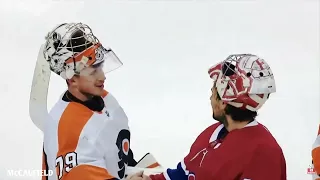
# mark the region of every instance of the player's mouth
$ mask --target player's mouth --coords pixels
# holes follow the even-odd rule
[[[100,85],[96,85],[96,87],[100,88],[104,88],[104,84]]]

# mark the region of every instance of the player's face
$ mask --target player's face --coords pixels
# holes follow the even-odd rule
[[[217,89],[214,87],[212,87],[211,90],[212,96],[211,94],[210,101],[211,99],[212,113],[213,113],[212,117],[216,120],[222,123],[226,126],[227,126],[226,116],[225,115],[225,111],[226,103],[225,103],[221,100],[219,100],[217,93]]]
[[[90,97],[91,96],[102,96],[104,88],[104,84],[105,78],[106,80],[105,74],[101,67],[95,67],[97,68],[92,67],[88,67],[86,68],[80,72],[80,76],[78,76],[77,83],[77,90],[86,96]]]

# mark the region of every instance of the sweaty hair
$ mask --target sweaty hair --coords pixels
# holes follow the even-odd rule
[[[226,115],[232,116],[230,117],[235,121],[241,122],[248,121],[254,121],[257,115],[257,113],[256,111],[252,111],[245,109],[241,109],[228,104],[227,103],[225,110]],[[220,100],[221,100],[221,98],[217,91],[217,99]]]

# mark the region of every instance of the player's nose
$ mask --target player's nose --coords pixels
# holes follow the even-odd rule
[[[104,81],[103,82],[107,79],[106,78],[105,74],[101,74],[103,75],[99,76],[98,80],[100,81]]]
[[[105,81],[106,77],[104,71],[100,70],[97,76],[97,80],[100,81]]]

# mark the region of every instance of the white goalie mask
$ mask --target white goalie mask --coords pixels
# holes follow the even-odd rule
[[[270,67],[265,60],[255,55],[251,54],[234,54],[229,56],[223,61],[211,67],[208,71],[210,78],[213,79],[214,87],[216,88],[221,100],[229,104],[238,108],[245,109],[252,111],[256,111],[262,107],[269,97],[270,94],[276,92],[276,88],[274,76],[272,71]]]
[[[91,29],[88,25],[81,23],[65,23],[59,25],[50,32],[48,34],[46,37],[46,42],[44,47],[43,54],[45,59],[49,64],[51,71],[59,75],[64,79],[69,79],[76,75],[86,75],[82,70],[86,67],[98,65],[102,67],[104,73],[107,73],[118,68],[123,65],[123,64],[113,51],[109,48],[106,48],[102,46],[97,37],[94,36]]]

